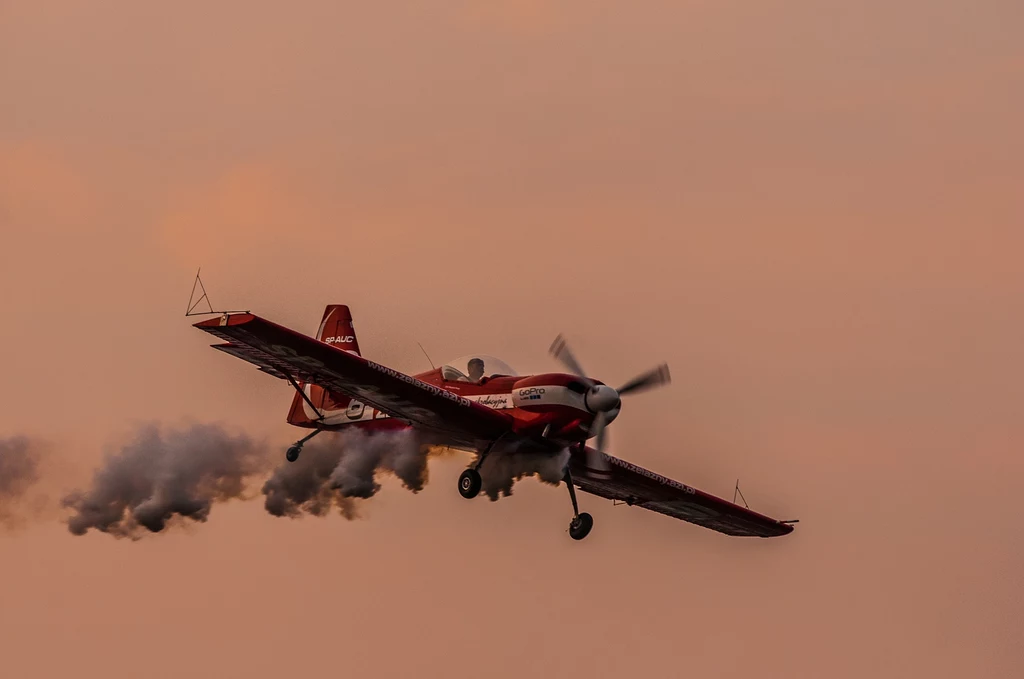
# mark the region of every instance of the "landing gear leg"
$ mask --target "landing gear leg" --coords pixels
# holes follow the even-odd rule
[[[471,468],[467,469],[459,476],[458,487],[460,495],[467,499],[472,499],[478,495],[482,487],[482,479],[479,470],[484,460],[491,451],[495,445],[501,438],[501,437],[489,443],[486,448],[482,451],[475,465]]]
[[[473,468],[475,470],[479,470],[481,467],[485,459],[491,451],[500,438],[492,442],[487,445],[487,446],[481,453]]]
[[[286,453],[286,458],[289,462],[293,462],[297,460],[304,444],[309,440],[323,431],[322,429],[317,428],[311,433],[298,441],[290,447],[288,449]]]
[[[572,479],[571,473],[567,467],[564,478],[568,489],[574,512],[574,516],[569,525],[569,535],[575,540],[582,540],[589,534],[593,526],[593,519],[591,515],[587,513],[580,513],[578,509],[578,504],[574,486]]]

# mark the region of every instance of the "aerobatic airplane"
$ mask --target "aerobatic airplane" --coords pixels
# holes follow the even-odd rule
[[[620,414],[621,397],[669,383],[669,369],[663,364],[615,389],[587,375],[560,336],[550,350],[570,372],[521,376],[501,360],[482,354],[469,355],[413,377],[362,357],[347,305],[328,305],[315,339],[247,312],[228,312],[194,325],[225,342],[211,346],[253,364],[267,374],[288,381],[296,391],[287,418],[289,424],[314,430],[287,450],[286,460],[296,461],[304,443],[322,431],[354,427],[370,430],[392,430],[413,427],[429,442],[475,453],[475,461],[459,478],[458,489],[463,498],[475,498],[482,488],[479,469],[486,456],[522,452],[556,456],[569,449],[571,453],[563,475],[574,510],[568,533],[579,541],[590,533],[594,519],[579,511],[575,487],[594,495],[634,505],[733,536],[777,537],[792,532],[795,521],[778,521],[604,453],[605,428]],[[590,438],[596,439],[594,448],[586,445]]]

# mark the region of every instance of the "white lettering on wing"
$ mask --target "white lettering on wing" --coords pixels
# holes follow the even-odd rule
[[[695,489],[665,477],[623,460],[606,455],[606,459],[611,463],[643,476],[677,489],[689,494],[695,494]]]
[[[417,387],[434,395],[454,402],[464,407],[471,407],[471,401],[444,389],[426,383],[405,374],[375,363],[371,361],[365,361],[369,366],[377,371]]]

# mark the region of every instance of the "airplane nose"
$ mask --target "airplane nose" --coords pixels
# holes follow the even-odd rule
[[[620,401],[618,392],[614,389],[606,385],[594,385],[588,391],[585,398],[585,403],[587,408],[593,413],[608,411],[618,407]]]

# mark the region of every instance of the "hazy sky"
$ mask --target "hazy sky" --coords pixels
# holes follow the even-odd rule
[[[0,674],[6,677],[275,677],[332,673],[369,676],[950,677],[1018,677],[1024,674],[1024,537],[1019,526],[1024,430],[1024,269],[1024,6],[1018,1],[615,2],[21,2],[0,0],[0,274],[4,364],[0,439],[24,435],[46,454],[22,525],[0,533]],[[428,368],[419,341],[435,363],[476,350],[501,356],[522,373],[555,369],[546,347],[563,331],[591,374],[615,384],[665,359],[672,367],[672,387],[628,400],[609,437],[611,453],[728,498],[738,476],[753,509],[802,522],[792,535],[776,540],[733,539],[649,512],[581,495],[597,526],[584,543],[568,539],[568,493],[529,479],[499,503],[459,498],[455,483],[465,458],[435,462],[427,489],[414,496],[390,479],[357,520],[271,518],[258,500],[216,505],[208,523],[132,542],[94,533],[75,538],[44,506],[77,485],[143,423],[219,422],[284,447],[301,434],[285,425],[289,387],[213,350],[182,314],[198,265],[216,307],[244,308],[311,334],[328,302],[350,305],[364,355],[411,373]]]

